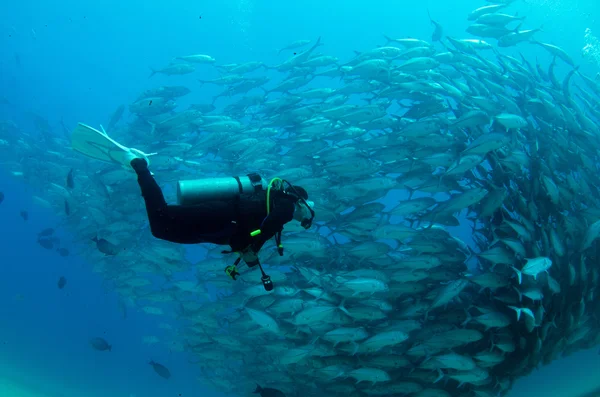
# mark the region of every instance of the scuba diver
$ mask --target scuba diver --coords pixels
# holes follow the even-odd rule
[[[239,274],[237,267],[242,259],[251,268],[258,265],[261,271],[264,288],[269,292],[274,288],[269,276],[264,271],[258,257],[258,253],[267,240],[275,237],[279,255],[283,255],[283,247],[281,243],[281,233],[285,224],[293,220],[298,220],[305,229],[310,228],[315,215],[313,208],[314,203],[308,200],[308,194],[304,188],[292,185],[286,181],[275,177],[269,184],[257,174],[250,174],[244,177],[210,178],[178,182],[177,191],[179,205],[168,205],[159,186],[149,170],[147,158],[135,157],[129,163],[136,173],[146,208],[151,231],[154,237],[171,242],[183,244],[211,243],[219,245],[229,245],[231,249],[222,253],[239,253],[238,257],[234,264],[225,269],[226,274],[235,281]]]
[[[135,171],[145,204],[152,234],[157,238],[176,243],[185,244],[210,243],[230,246],[231,250],[222,253],[239,253],[239,258],[224,270],[234,281],[239,274],[237,267],[242,260],[251,268],[258,265],[261,271],[263,285],[268,292],[274,288],[269,276],[265,273],[258,258],[258,253],[266,241],[275,237],[279,255],[283,255],[283,247],[281,243],[281,233],[285,224],[293,220],[298,220],[305,229],[310,228],[315,215],[313,208],[314,203],[310,202],[306,190],[276,177],[268,183],[256,173],[241,177],[215,178],[181,181],[177,184],[178,205],[168,205],[160,188],[149,170],[149,157],[158,153],[147,154],[137,149],[124,146],[110,137],[101,125],[101,131],[79,122],[71,134],[71,145],[74,150],[96,160],[119,165],[126,169]]]

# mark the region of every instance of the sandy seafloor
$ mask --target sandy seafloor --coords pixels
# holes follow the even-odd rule
[[[541,368],[526,378],[520,379],[515,385],[508,397],[600,397],[600,356],[597,349],[588,351],[577,353]],[[84,385],[65,385],[61,379],[53,383],[43,375],[37,375],[32,371],[22,368],[16,368],[5,362],[0,362],[0,397],[105,397],[97,394],[93,389],[84,391]],[[110,397],[163,397],[161,396],[140,396],[125,391],[121,394]]]

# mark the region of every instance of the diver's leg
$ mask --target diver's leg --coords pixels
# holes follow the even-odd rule
[[[215,229],[219,229],[219,225],[223,224],[218,211],[213,210],[209,207],[186,207],[175,205],[167,205],[160,187],[152,176],[144,159],[134,159],[131,164],[136,173],[145,203],[151,231],[154,237],[172,242],[184,244],[193,244],[205,242],[212,240],[207,235],[213,234]]]
[[[138,181],[145,204],[151,231],[154,237],[174,242],[178,242],[175,234],[179,234],[177,225],[174,224],[173,216],[169,216],[169,208],[164,197],[162,190],[155,180],[148,168],[147,163],[144,159],[134,159],[131,163],[132,168],[134,169],[138,177]]]
[[[165,218],[163,216],[167,209],[167,204],[161,189],[153,177],[148,168],[147,163],[144,159],[136,158],[131,163],[132,168],[134,169],[138,177],[138,181],[146,206],[149,221],[151,225],[160,223]]]

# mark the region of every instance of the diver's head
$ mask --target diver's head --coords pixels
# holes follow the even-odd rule
[[[304,200],[308,200],[308,194],[306,190],[302,187],[297,185],[290,185],[288,189],[285,190],[289,193],[293,195],[300,199],[300,198]]]
[[[296,220],[301,223],[302,227],[308,229],[312,226],[312,222],[315,216],[314,209],[314,204],[312,201],[308,201],[308,194],[306,190],[300,186],[296,186],[290,185],[286,192],[288,194],[296,199],[295,204],[295,209],[293,217]]]

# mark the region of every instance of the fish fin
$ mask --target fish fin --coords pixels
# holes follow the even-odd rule
[[[158,71],[157,71],[151,67],[150,66],[151,73],[149,77],[150,78],[154,76]]]

